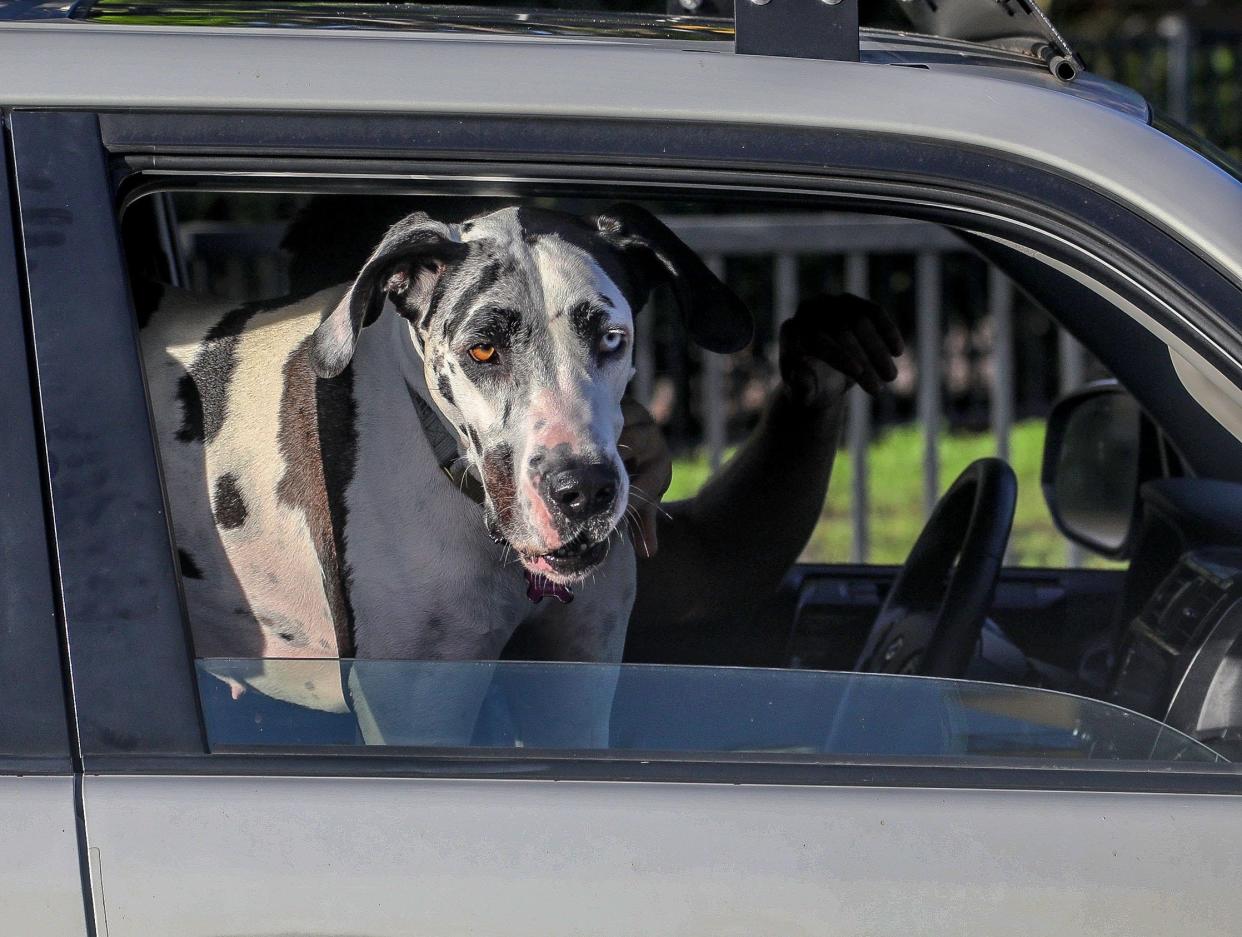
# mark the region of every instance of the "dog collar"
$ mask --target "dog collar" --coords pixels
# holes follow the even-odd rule
[[[479,505],[484,504],[484,493],[481,481],[472,473],[462,458],[455,439],[436,410],[418,393],[411,390],[411,396],[425,436],[442,471],[462,494]],[[564,604],[571,602],[574,596],[570,587],[552,582],[544,576],[524,570],[527,587],[526,596],[535,605],[547,596],[553,598]]]
[[[433,451],[439,467],[461,493],[480,506],[484,503],[484,493],[481,481],[470,471],[468,466],[462,458],[456,441],[435,409],[417,392],[411,390],[411,396],[425,436]]]

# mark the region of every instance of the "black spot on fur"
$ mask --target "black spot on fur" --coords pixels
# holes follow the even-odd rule
[[[645,292],[636,285],[627,262],[613,244],[603,236],[593,220],[566,215],[562,212],[524,206],[517,211],[518,222],[526,242],[531,243],[544,235],[553,235],[590,255],[612,282],[616,285],[633,310],[639,309],[645,300]]]
[[[180,570],[183,578],[199,580],[203,579],[203,574],[201,570],[190,553],[184,549],[179,548],[177,552]]]
[[[478,434],[472,426],[468,426],[467,429],[469,437],[476,451],[481,450],[481,443]]]
[[[196,382],[189,373],[179,378],[177,396],[182,411],[182,425],[175,437],[182,442],[202,442],[204,438],[204,420],[202,400]]]
[[[414,310],[406,310],[402,304],[398,303],[397,308],[405,318],[415,322],[416,328],[423,333],[429,330],[432,319],[440,307],[444,296],[452,283],[454,284],[462,268],[473,266],[471,259],[479,248],[473,245],[461,245],[464,250],[460,257],[438,277],[425,306],[417,317],[413,316]]]
[[[501,420],[502,424],[507,424],[511,414],[511,401],[506,400],[503,408]]]
[[[446,402],[450,404],[454,404],[454,399],[449,382],[446,376],[442,374],[438,376],[437,387],[439,392]]]
[[[590,302],[583,302],[572,308],[569,312],[570,322],[576,334],[588,343],[592,343],[600,334],[607,319],[607,315],[604,310]]]
[[[238,528],[245,523],[248,511],[241,493],[236,476],[231,473],[226,473],[218,477],[215,486],[213,500],[215,520],[219,527],[226,530]]]
[[[348,367],[334,379],[316,380],[316,403],[324,479],[333,531],[341,591],[344,600],[347,634],[338,637],[338,652],[341,657],[352,657],[356,649],[356,631],[350,593],[352,575],[346,552],[344,533],[348,510],[344,495],[354,475],[357,459],[356,404],[353,391],[353,367]]]
[[[183,442],[211,442],[219,432],[226,418],[228,391],[236,365],[236,350],[239,338],[248,322],[257,312],[274,307],[272,303],[251,303],[229,312],[206,334],[201,350],[179,383],[178,397],[182,405],[183,423],[176,437]]]
[[[531,329],[529,323],[525,322],[521,314],[514,309],[490,309],[479,315],[470,317],[469,329],[481,337],[485,337],[502,348],[507,348],[529,339]]]
[[[471,281],[458,296],[454,304],[453,310],[454,314],[465,313],[482,296],[496,285],[505,274],[511,270],[511,265],[505,261],[494,259],[486,264],[478,273],[473,275]]]

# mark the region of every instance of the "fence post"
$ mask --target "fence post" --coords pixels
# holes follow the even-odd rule
[[[993,384],[990,405],[992,431],[995,438],[997,457],[1008,462],[1011,454],[1011,431],[1014,417],[1013,374],[1013,288],[1009,279],[994,266],[988,266],[988,311],[992,326],[992,342]]]
[[[1171,117],[1181,123],[1188,122],[1190,110],[1191,60],[1191,33],[1186,17],[1178,14],[1170,14],[1161,18],[1157,26],[1158,33],[1166,41],[1166,109]]]
[[[726,425],[727,411],[724,396],[724,357],[707,351],[702,351],[702,388],[705,428],[705,439],[708,449],[710,469],[713,473],[720,468],[726,443]],[[723,282],[725,274],[724,256],[712,253],[704,258],[706,264]]]
[[[160,242],[170,261],[169,273],[171,285],[181,289],[189,289],[190,281],[179,226],[177,221],[175,201],[171,192],[158,193],[152,201],[155,214]]]
[[[852,531],[851,560],[856,563],[867,563],[869,556],[869,445],[871,438],[871,399],[860,386],[856,385],[850,389],[848,397],[848,446],[852,469],[851,516]],[[853,252],[846,256],[845,273],[845,287],[847,292],[865,299],[869,292],[869,265],[867,253]]]
[[[925,251],[917,254],[916,269],[917,341],[918,355],[917,414],[923,428],[924,442],[923,467],[923,499],[925,516],[929,516],[939,496],[939,460],[938,447],[941,419],[941,371],[942,367],[941,312],[941,255],[937,252]]]
[[[773,336],[778,337],[781,324],[795,314],[798,301],[798,255],[790,253],[783,252],[775,255],[773,275]],[[774,339],[771,350],[771,360],[775,366],[779,353],[779,341]]]

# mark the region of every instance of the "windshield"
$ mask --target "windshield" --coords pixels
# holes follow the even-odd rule
[[[625,752],[724,752],[835,756],[926,757],[964,756],[1031,759],[1219,762],[1221,758],[1201,744],[1147,717],[1101,702],[1058,692],[959,680],[818,671],[669,665],[359,660],[210,660],[199,661],[204,712],[212,748],[288,745],[578,749],[593,748]],[[347,702],[337,714],[275,701],[252,691],[233,696],[225,684],[259,680],[258,669],[271,678],[308,684],[339,679]]]

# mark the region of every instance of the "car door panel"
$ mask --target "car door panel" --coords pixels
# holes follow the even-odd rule
[[[22,777],[0,776],[0,931],[25,937],[83,937],[88,933],[79,858],[73,777]]]
[[[749,784],[708,758],[687,762],[681,781],[638,781],[639,768],[601,754],[600,771],[619,781],[568,780],[558,765],[519,751],[490,752],[473,771],[540,776],[479,780],[445,769],[442,777],[417,779],[352,752],[339,754],[340,768],[311,777],[303,754],[261,755],[253,765],[210,752],[200,724],[192,661],[179,606],[156,454],[152,448],[115,225],[115,207],[93,114],[26,114],[17,164],[43,208],[71,202],[75,209],[54,232],[38,230],[38,265],[29,269],[40,377],[52,384],[48,444],[106,472],[110,496],[101,513],[98,496],[63,475],[54,482],[69,644],[82,720],[84,816],[97,929],[111,937],[190,935],[584,934],[1007,933],[1232,933],[1239,915],[1236,797],[1116,792],[1157,773],[1117,771],[1107,783],[1046,765],[1030,789],[987,790],[971,764],[944,765],[939,783],[928,787],[898,764],[887,774],[854,764],[850,787],[815,780],[833,765],[811,765],[800,783]],[[870,573],[846,605],[860,621],[883,594],[884,579]],[[124,531],[126,555],[101,563],[100,547]],[[82,398],[98,403],[88,428],[74,406]],[[74,290],[93,296],[89,310],[73,305]],[[199,764],[174,775],[166,764],[179,760]],[[1044,602],[1035,586],[1021,609]],[[1181,776],[1168,771],[1157,782],[1176,786]],[[90,348],[90,368],[79,367],[83,345]],[[88,269],[75,271],[77,257],[90,254]],[[269,122],[237,121],[237,132]],[[714,772],[720,783],[694,783]],[[433,769],[412,756],[402,763]]]
[[[600,935],[957,934],[1223,935],[1236,933],[1242,820],[1230,797],[745,785],[331,778],[88,777],[86,823],[99,854],[110,937],[141,937],[293,934],[398,937],[414,934]]]

